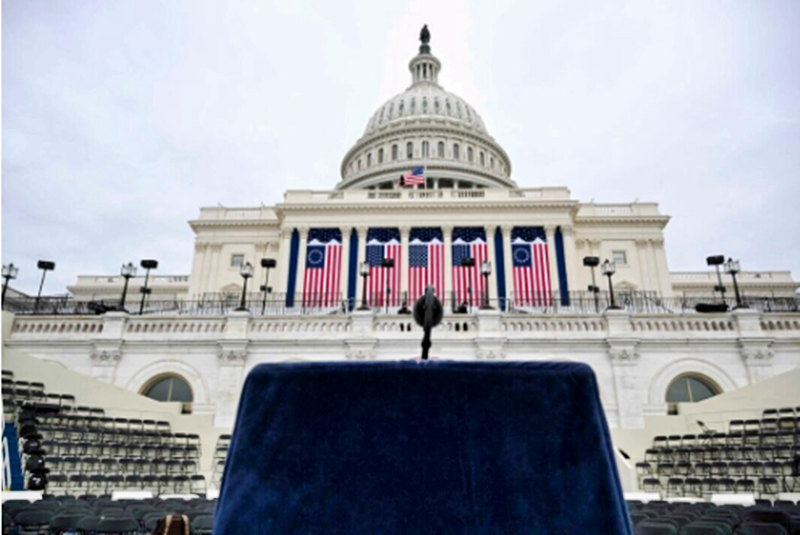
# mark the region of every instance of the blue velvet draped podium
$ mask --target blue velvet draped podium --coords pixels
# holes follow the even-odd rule
[[[243,391],[221,491],[214,534],[438,534],[632,534],[615,466],[610,439],[593,372],[587,365],[571,363],[405,361],[401,362],[280,364],[259,365],[250,372]]]

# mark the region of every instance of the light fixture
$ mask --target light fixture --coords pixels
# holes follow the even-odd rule
[[[733,281],[736,303],[736,308],[749,308],[742,301],[742,300],[737,280],[737,276],[741,271],[740,261],[729,258],[724,267],[726,272],[731,275]]]
[[[131,262],[122,265],[120,272],[121,275],[124,279],[124,285],[122,294],[120,302],[120,309],[124,311],[130,277],[131,278],[135,277],[137,270],[136,266]]]
[[[145,259],[140,261],[140,266],[145,269],[146,274],[144,284],[140,291],[142,294],[140,305],[139,314],[142,316],[147,296],[152,293],[152,289],[150,289],[148,285],[149,281],[149,275],[151,270],[157,269],[158,265],[158,261],[151,259]]]
[[[34,306],[34,313],[38,312],[38,308],[47,272],[54,270],[56,266],[55,262],[49,261],[39,260],[37,263],[37,267],[42,270],[42,277],[37,295]]]
[[[12,263],[2,266],[2,278],[4,279],[2,293],[2,301],[4,304],[5,297],[10,280],[13,280],[17,278],[19,269]]]
[[[492,271],[492,266],[490,261],[484,260],[481,264],[481,273],[483,277],[484,286],[484,290],[483,295],[482,304],[480,308],[486,310],[492,309],[489,303],[489,277]]]
[[[613,310],[621,308],[616,305],[615,298],[613,290],[613,285],[612,278],[616,271],[616,266],[614,262],[610,262],[609,260],[605,260],[602,265],[602,271],[603,275],[608,277],[610,304],[608,308]]]

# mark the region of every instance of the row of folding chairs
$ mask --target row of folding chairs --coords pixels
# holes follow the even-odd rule
[[[800,445],[800,427],[794,428],[736,431],[728,433],[719,432],[702,436],[690,435],[658,436],[654,438],[651,449],[693,449],[707,447],[717,447],[747,445],[774,444],[789,444]]]
[[[160,420],[118,417],[108,417],[103,414],[88,414],[77,411],[65,411],[38,416],[40,423],[70,427],[86,427],[91,429],[112,430],[124,430],[146,432],[167,432],[171,430],[169,422]]]
[[[720,493],[756,493],[760,495],[776,495],[782,492],[792,492],[797,483],[790,478],[763,477],[757,478],[741,478],[737,479],[728,477],[719,478],[672,477],[668,478],[644,478],[641,482],[640,488],[646,492],[664,492],[668,495],[677,496],[691,496],[702,497]]]
[[[47,493],[55,495],[64,494],[78,495],[85,494],[110,494],[116,490],[148,490],[158,494],[177,493],[186,493],[203,494],[207,491],[205,477],[201,475],[188,476],[184,475],[110,475],[96,474],[92,475],[78,474],[49,474],[48,479]]]
[[[768,461],[775,460],[792,459],[800,451],[800,447],[787,444],[779,444],[775,445],[749,446],[733,446],[713,447],[689,449],[690,448],[647,449],[645,453],[645,460],[652,462],[675,462],[686,461],[690,462],[760,460]]]
[[[170,460],[198,459],[201,455],[200,447],[193,445],[169,446],[159,446],[117,443],[113,444],[94,443],[85,441],[79,442],[55,441],[43,441],[42,446],[48,455],[57,456],[87,456],[125,458],[136,458],[151,459],[162,458]]]
[[[641,476],[649,475],[670,476],[687,476],[691,475],[704,476],[740,476],[744,477],[759,476],[767,476],[784,477],[793,475],[793,461],[775,462],[768,462],[764,463],[757,461],[744,462],[734,461],[730,462],[718,461],[709,463],[652,463],[644,462],[636,463],[637,473]]]
[[[800,416],[800,406],[795,407],[790,407],[772,408],[764,409],[762,412],[762,419],[765,418],[785,416]]]
[[[63,441],[83,441],[100,444],[126,443],[131,445],[170,446],[186,446],[191,445],[199,447],[201,443],[199,436],[194,434],[163,432],[146,432],[115,430],[109,431],[103,431],[81,427],[70,428],[43,424],[36,425],[37,432],[41,434],[42,440]]]
[[[131,475],[135,474],[144,475],[194,475],[198,469],[198,460],[141,459],[123,458],[119,459],[113,458],[79,457],[65,457],[51,456],[45,458],[45,467],[53,472],[71,474],[91,474],[95,473],[109,475]]]

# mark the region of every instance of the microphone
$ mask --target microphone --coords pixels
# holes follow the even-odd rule
[[[425,291],[425,294],[418,299],[414,306],[414,318],[417,324],[423,327],[424,335],[422,342],[422,360],[428,360],[428,355],[431,345],[431,330],[442,321],[444,312],[443,306],[440,300],[435,296],[435,292],[433,286],[428,286]]]

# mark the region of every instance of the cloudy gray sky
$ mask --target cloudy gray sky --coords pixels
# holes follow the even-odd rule
[[[601,202],[657,201],[672,219],[665,234],[671,270],[703,269],[705,255],[720,252],[740,258],[745,269],[792,269],[800,277],[800,2],[795,0],[613,1],[405,1],[299,2],[168,0],[4,0],[2,7],[2,261],[21,265],[19,288],[36,291],[36,259],[53,259],[59,264],[45,291],[60,292],[80,274],[117,273],[121,262],[149,257],[161,260],[160,274],[189,273],[193,244],[188,224],[202,205],[251,205],[279,203],[286,188],[331,189],[338,180],[339,163],[379,104],[409,85],[407,62],[416,52],[418,30],[424,22],[431,26],[433,52],[444,62],[439,82],[474,105],[513,161],[513,178],[522,186],[567,185],[576,199]]]

